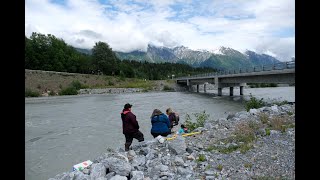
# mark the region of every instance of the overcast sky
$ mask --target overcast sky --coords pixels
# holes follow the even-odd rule
[[[295,0],[289,0],[25,0],[25,33],[28,38],[32,32],[38,32],[44,34],[52,34],[75,47],[91,49],[97,41],[107,42],[113,50],[127,52],[135,50],[146,50],[148,44],[170,47],[183,45],[192,49],[202,49],[213,50],[221,46],[230,47],[243,52],[247,49],[271,55],[283,61],[289,61],[295,54]]]

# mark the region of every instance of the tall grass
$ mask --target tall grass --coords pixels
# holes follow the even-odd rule
[[[72,81],[69,85],[69,86],[63,89],[59,92],[59,95],[76,95],[78,94],[78,90],[80,90],[82,88],[86,88],[88,87],[82,84],[77,80],[76,81]]]
[[[266,104],[263,100],[263,98],[262,98],[259,100],[251,95],[251,92],[250,95],[250,100],[245,103],[245,107],[246,111],[249,111],[251,109],[257,109],[262,107],[266,105]]]
[[[196,117],[196,121],[194,123],[190,115],[188,114],[186,114],[186,119],[185,124],[189,131],[193,131],[195,129],[199,127],[203,127],[205,122],[209,117],[209,114],[205,114],[207,113],[204,111],[200,113],[196,113],[192,114]]]
[[[40,95],[40,93],[36,91],[33,91],[29,89],[25,89],[25,97],[39,97]]]

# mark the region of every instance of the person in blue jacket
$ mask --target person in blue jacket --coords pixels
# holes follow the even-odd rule
[[[151,133],[155,139],[158,135],[165,136],[165,137],[170,134],[171,134],[170,126],[170,122],[167,116],[158,109],[154,109],[154,110],[151,116],[151,125],[152,123]]]

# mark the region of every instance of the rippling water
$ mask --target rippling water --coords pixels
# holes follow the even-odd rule
[[[152,139],[150,132],[151,127],[150,118],[153,109],[157,108],[165,112],[166,108],[171,107],[180,114],[180,121],[183,122],[186,114],[198,113],[205,110],[209,114],[211,119],[226,117],[228,112],[236,112],[244,110],[242,100],[248,98],[248,93],[267,99],[268,97],[275,98],[288,98],[282,100],[294,101],[294,87],[281,87],[277,88],[267,88],[245,89],[245,96],[239,96],[236,88],[233,97],[225,96],[219,97],[211,93],[217,93],[213,90],[207,94],[202,93],[162,92],[148,93],[91,95],[25,98],[25,176],[27,180],[34,180],[47,179],[65,171],[70,171],[73,165],[89,159],[91,160],[107,150],[108,147],[113,148],[124,147],[124,137],[122,133],[120,113],[124,104],[128,102],[133,104],[132,111],[136,116],[146,140]],[[228,94],[227,88],[225,88],[222,94]],[[138,142],[134,139],[134,143]]]

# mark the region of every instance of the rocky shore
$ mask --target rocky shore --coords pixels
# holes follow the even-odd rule
[[[149,141],[145,141],[132,146],[132,150],[125,152],[123,148],[115,149],[106,149],[106,152],[93,160],[93,164],[81,171],[65,172],[57,175],[49,180],[137,180],[175,179],[180,180],[191,179],[189,180],[232,179],[295,179],[295,104],[287,104],[280,106],[275,105],[256,109],[252,109],[248,112],[244,111],[238,112],[234,114],[229,114],[228,118],[212,119],[207,119],[202,127],[198,127],[193,131],[202,133],[185,137],[178,135],[174,140],[166,140],[163,144],[154,139]]]

